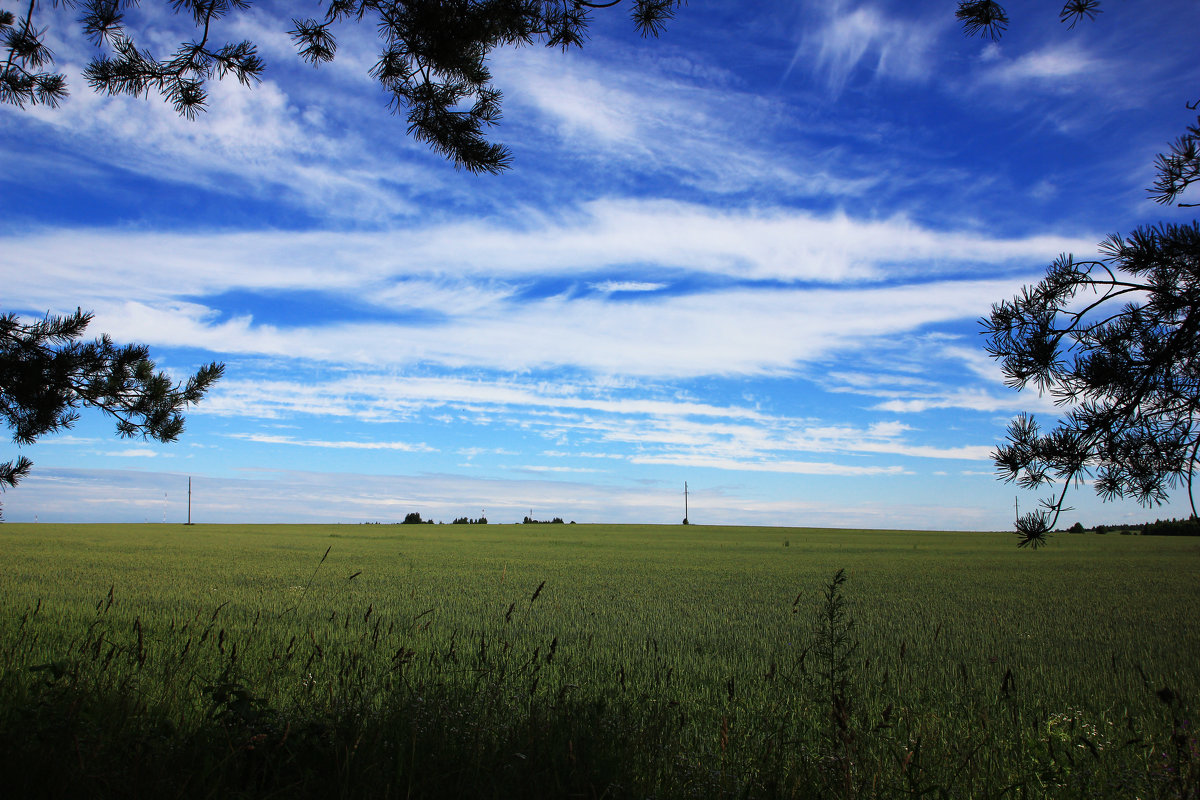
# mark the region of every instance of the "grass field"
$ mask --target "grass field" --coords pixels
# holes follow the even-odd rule
[[[1039,552],[1018,550],[1011,535],[679,526],[342,526],[4,525],[0,527],[6,569],[0,580],[0,743],[6,776],[21,775],[26,791],[108,796],[172,789],[178,796],[723,796],[1035,796],[1196,797],[1199,766],[1191,723],[1200,676],[1200,539],[1062,534]]]

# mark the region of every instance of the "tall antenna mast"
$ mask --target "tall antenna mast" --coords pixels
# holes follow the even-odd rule
[[[192,494],[191,485],[191,478],[189,475],[188,498],[188,515],[187,524],[190,525],[192,524],[191,517],[191,498]]]
[[[683,522],[685,525],[689,524],[688,517],[688,485],[685,480],[685,489],[684,493],[685,499],[685,516]]]

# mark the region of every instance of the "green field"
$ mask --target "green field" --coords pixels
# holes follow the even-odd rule
[[[72,770],[46,761],[47,778],[63,791],[117,795],[111,784],[153,788],[173,770],[196,776],[181,794],[258,794],[592,796],[1093,796],[1196,797],[1197,753],[1188,722],[1200,682],[1200,539],[1060,534],[1042,551],[1017,550],[1011,535],[718,527],[553,525],[239,526],[5,524],[0,529],[6,568],[0,580],[0,690],[6,770],[30,770],[40,754],[63,748]],[[142,748],[145,758],[110,775],[92,764],[118,746]],[[822,595],[841,568],[840,610]]]

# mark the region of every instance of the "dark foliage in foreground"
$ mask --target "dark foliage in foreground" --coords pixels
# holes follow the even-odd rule
[[[1011,300],[995,304],[984,325],[988,352],[1001,363],[1008,385],[1019,390],[1031,384],[1041,393],[1048,392],[1069,411],[1056,427],[1044,434],[1032,416],[1021,414],[1009,427],[1008,442],[993,454],[1000,477],[1031,489],[1058,483],[1060,492],[1015,521],[1020,546],[1040,547],[1064,510],[1067,491],[1094,476],[1097,493],[1106,499],[1131,497],[1148,506],[1166,501],[1170,491],[1186,485],[1194,516],[1196,511],[1192,485],[1200,442],[1200,366],[1196,358],[1200,342],[1200,231],[1195,223],[1141,228],[1126,239],[1115,235],[1101,245],[1104,258],[1080,262],[1065,254],[1051,265],[1044,280]],[[1200,119],[1156,158],[1157,180],[1148,193],[1158,203],[1195,206],[1179,199],[1200,177],[1200,124]],[[966,34],[1000,38],[1010,24],[1006,10],[997,0],[960,0],[956,14]],[[1102,10],[1100,0],[1065,0],[1058,19],[1073,29],[1078,22],[1095,20]]]
[[[181,384],[174,382],[151,361],[145,345],[117,345],[106,335],[89,342],[80,341],[93,316],[80,310],[63,317],[48,315],[40,321],[25,324],[14,314],[0,315],[0,413],[18,445],[32,444],[42,436],[72,427],[82,408],[94,408],[115,419],[117,435],[124,438],[137,437],[165,442],[175,441],[184,429],[184,409],[199,402],[223,372],[223,365],[214,363],[204,367]],[[0,465],[0,491],[16,485],[32,468],[31,460],[22,456]]]
[[[1000,362],[1008,385],[1019,390],[1031,385],[1070,409],[1052,430],[1044,432],[1031,416],[1019,415],[1009,426],[1008,443],[995,451],[995,462],[1002,477],[1030,489],[1057,483],[1059,494],[1017,521],[1023,544],[1040,545],[1063,511],[1066,491],[1094,476],[1096,492],[1106,499],[1131,497],[1146,505],[1163,503],[1173,489],[1185,486],[1195,514],[1193,479],[1200,442],[1200,225],[1195,223],[1140,229],[1124,240],[1114,236],[1102,245],[1103,259],[1083,262],[1061,255],[1038,285],[1026,288],[1011,300],[995,304],[984,323],[988,353]]]
[[[1021,546],[1040,546],[1064,509],[1066,491],[1095,474],[1097,492],[1106,499],[1132,497],[1147,505],[1164,502],[1170,490],[1186,484],[1195,516],[1192,480],[1197,462],[1196,412],[1200,404],[1195,358],[1197,341],[1197,265],[1200,255],[1196,225],[1141,228],[1125,241],[1115,235],[1103,247],[1107,258],[1082,263],[1064,255],[1050,267],[1046,279],[1013,300],[996,304],[985,326],[990,354],[1001,360],[1008,384],[1020,390],[1030,383],[1072,409],[1053,431],[1043,434],[1034,419],[1022,414],[1009,427],[1008,444],[998,449],[994,457],[1001,477],[1031,488],[1060,483],[1060,493],[1015,522]],[[1179,198],[1200,176],[1200,119],[1156,158],[1157,179],[1149,194],[1159,203],[1190,207]],[[956,14],[967,34],[999,38],[1010,24],[1006,10],[995,0],[960,0]],[[1102,9],[1099,0],[1067,0],[1058,17],[1072,28],[1080,21],[1095,19]],[[1146,303],[1129,302],[1119,311],[1111,309],[1118,297],[1148,295]],[[1077,296],[1091,293],[1097,300],[1074,304]]]
[[[1007,30],[1010,20],[1006,10],[997,0],[959,0],[956,16],[968,35],[980,35],[998,39]],[[1059,21],[1072,28],[1082,20],[1094,20],[1101,11],[1101,0],[1065,0],[1059,13]]]
[[[288,33],[302,59],[316,67],[337,57],[337,27],[362,23],[376,28],[380,49],[370,74],[388,98],[392,112],[405,114],[408,134],[469,172],[499,173],[511,166],[511,152],[504,146],[488,141],[483,132],[500,121],[502,93],[493,85],[487,59],[496,48],[540,43],[565,50],[584,45],[593,13],[622,3],[581,0],[454,0],[448,3],[419,0],[326,0],[316,5],[324,11],[321,19],[293,18]],[[45,43],[49,17],[60,35],[75,22],[85,38],[102,51],[88,63],[83,75],[93,90],[107,95],[160,96],[189,120],[206,108],[208,81],[230,76],[247,87],[259,81],[266,68],[254,41],[216,42],[225,18],[249,10],[249,0],[171,0],[171,11],[192,21],[196,35],[163,58],[133,39],[125,18],[139,3],[108,0],[48,3],[29,0],[19,16],[0,10],[0,103],[57,106],[68,97],[66,75],[53,71],[53,54]],[[631,0],[630,17],[642,36],[657,36],[676,12],[681,0]]]
[[[768,690],[764,696],[730,678],[714,689],[711,706],[680,699],[665,657],[646,675],[627,674],[623,664],[598,686],[580,680],[557,639],[519,646],[502,628],[419,650],[391,625],[370,614],[347,615],[332,626],[352,633],[336,650],[315,630],[306,642],[271,641],[269,627],[258,631],[258,641],[228,639],[217,611],[152,632],[140,616],[119,630],[110,616],[112,592],[80,635],[61,645],[61,658],[41,664],[27,660],[49,628],[39,603],[0,636],[0,782],[13,797],[364,797],[677,798],[698,797],[1150,797],[1189,800],[1200,796],[1200,754],[1183,697],[1142,677],[1169,721],[1166,730],[1127,717],[1124,731],[1099,730],[1074,716],[1049,718],[1010,669],[988,690],[968,689],[966,665],[951,708],[933,707],[902,689],[906,654],[862,653],[840,571],[824,588],[806,646],[786,663],[774,661],[754,679]],[[299,676],[283,694],[253,684],[246,660],[257,648],[269,673]]]

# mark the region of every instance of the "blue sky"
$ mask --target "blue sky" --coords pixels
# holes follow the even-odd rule
[[[556,516],[581,522],[679,522],[686,480],[692,522],[1002,530],[1040,497],[995,480],[989,454],[1017,412],[1056,413],[1047,400],[1007,389],[983,348],[977,320],[1066,252],[1090,257],[1106,234],[1193,216],[1148,201],[1154,157],[1194,119],[1200,3],[1110,1],[1097,21],[1067,30],[1048,1],[1005,3],[1013,22],[1000,42],[963,36],[951,0],[689,4],[658,40],[640,40],[622,12],[598,13],[586,48],[568,53],[534,47],[495,52],[492,64],[505,115],[492,137],[513,149],[514,169],[500,176],[469,176],[410,139],[367,73],[377,55],[372,28],[341,27],[339,59],[315,71],[296,57],[286,34],[297,4],[264,2],[220,25],[219,36],[256,40],[268,67],[261,85],[212,84],[209,111],[190,123],[161,101],[96,97],[79,75],[90,47],[63,24],[65,11],[40,11],[73,94],[59,110],[0,108],[0,268],[4,308],[31,317],[90,308],[94,333],[148,344],[159,365],[179,377],[214,359],[228,372],[173,444],[115,439],[111,421],[87,413],[74,429],[21,449],[36,469],[2,500],[9,521],[183,521],[191,476],[194,520],[208,522],[393,522],[413,510],[442,521],[483,512],[495,523]],[[1085,486],[1062,525],[1187,514],[1186,497],[1148,512],[1133,502],[1102,505]],[[187,35],[167,12],[147,3],[129,18],[145,44],[164,53]]]

